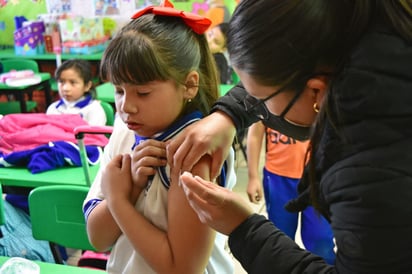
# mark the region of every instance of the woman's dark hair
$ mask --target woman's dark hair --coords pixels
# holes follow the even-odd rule
[[[393,28],[405,41],[412,41],[412,0],[406,0],[270,0],[242,0],[235,10],[230,21],[227,39],[229,52],[232,66],[252,76],[259,84],[269,86],[286,86],[295,92],[299,92],[311,76],[326,69],[333,69],[335,74],[339,72],[354,47],[371,24],[377,20]],[[330,119],[328,107],[329,92],[325,99],[326,103],[319,114],[311,141],[311,150],[316,152],[325,119]],[[318,187],[314,173],[315,159],[315,153],[310,153],[310,162],[312,193],[312,197],[318,197]],[[330,87],[334,86],[332,81]]]
[[[70,69],[71,69],[75,70],[83,81],[85,85],[91,82],[92,84],[91,88],[85,93],[90,93],[93,98],[96,98],[96,93],[93,82],[93,78],[91,65],[88,61],[80,59],[71,59],[65,61],[56,69],[55,74],[55,78],[58,82],[60,78],[63,71]]]
[[[227,42],[232,66],[249,74],[260,84],[271,86],[282,86],[286,85],[297,86],[303,82],[314,73],[325,68],[337,68],[346,58],[351,50],[371,23],[375,17],[382,18],[396,29],[405,40],[412,41],[412,0],[340,0],[336,1],[320,0],[242,0],[235,10],[229,23]]]
[[[349,41],[344,38],[349,34],[357,40],[363,25],[367,23],[368,9],[356,11],[354,7],[354,2],[365,2],[361,0],[346,1],[310,0],[277,0],[273,1],[259,0],[246,0],[240,2],[235,11],[230,22],[228,34],[228,48],[232,65],[254,77],[255,80],[264,85],[277,86],[300,84],[320,66],[335,66],[346,54]],[[356,22],[350,23],[350,17],[356,18]],[[351,24],[359,27],[351,30]]]
[[[190,104],[186,104],[183,114],[195,110],[200,110],[204,115],[208,114],[212,105],[218,97],[218,76],[212,55],[209,49],[205,35],[196,34],[183,22],[181,18],[146,14],[130,22],[120,30],[110,43],[104,53],[100,68],[101,77],[117,85],[126,83],[137,84],[144,84],[156,80],[164,81],[173,80],[177,84],[189,86],[193,83],[184,83],[189,72],[196,70],[199,74],[199,89],[197,94]]]

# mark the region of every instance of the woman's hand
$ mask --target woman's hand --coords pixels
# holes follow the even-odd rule
[[[156,167],[163,166],[167,165],[166,156],[166,143],[151,139],[150,139],[143,142],[136,146],[132,153],[132,158],[131,169],[133,182],[136,186],[141,188],[145,188],[148,182],[150,176],[154,175],[156,172]]]
[[[177,180],[182,171],[191,171],[193,167],[205,154],[209,154],[212,158],[211,172],[210,176],[213,180],[220,174],[223,163],[227,156],[235,135],[236,130],[231,119],[225,114],[221,112],[215,112],[188,127],[175,138],[168,143],[167,150],[167,157],[169,165],[172,167],[171,174],[172,181]]]
[[[198,176],[194,177],[188,172],[184,172],[180,177],[181,185],[190,204],[197,214],[201,222],[205,223],[217,231],[222,233],[228,235],[252,214],[253,214],[253,210],[248,206],[246,201],[235,193],[227,189],[210,182],[204,180]]]

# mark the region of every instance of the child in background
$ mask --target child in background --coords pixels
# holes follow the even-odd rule
[[[220,84],[232,84],[232,69],[229,63],[229,59],[226,44],[227,39],[226,35],[228,28],[228,23],[222,23],[212,28],[207,32],[207,36],[209,47],[212,53],[216,63],[218,70],[220,78]]]
[[[164,7],[148,7],[136,13],[132,21],[122,28],[106,49],[101,64],[102,77],[112,82],[116,88],[115,102],[119,118],[116,122],[99,171],[84,202],[84,210],[89,238],[96,249],[102,251],[112,249],[107,266],[108,273],[234,273],[233,260],[225,250],[226,237],[203,225],[189,204],[177,181],[170,181],[166,157],[165,142],[175,137],[184,128],[208,113],[211,106],[218,96],[218,80],[216,68],[204,34],[211,21],[198,15],[175,10],[167,0]],[[229,155],[217,183],[231,189],[235,181],[233,150]],[[210,158],[204,157],[193,170],[196,175],[209,177]]]
[[[209,8],[204,16],[208,18],[213,22],[209,28],[210,29],[220,24],[220,23],[229,22],[231,15],[231,14],[228,8],[225,4],[225,0],[208,0]]]
[[[262,122],[258,122],[249,126],[247,141],[248,171],[248,179],[247,193],[250,201],[254,203],[258,203],[264,194],[268,217],[277,227],[294,240],[298,225],[299,214],[300,216],[300,231],[302,241],[306,249],[322,257],[330,264],[334,264],[335,260],[333,237],[332,229],[326,219],[317,213],[311,205],[300,213],[292,212],[288,212],[285,208],[286,203],[298,197],[298,191],[297,186],[302,175],[309,143],[309,141],[299,141],[264,126]],[[263,170],[263,191],[258,169],[261,150],[264,137],[266,137],[265,164]]]
[[[55,73],[55,77],[57,81],[59,94],[61,99],[51,104],[47,109],[46,114],[79,114],[91,125],[98,125],[102,126],[106,125],[106,116],[104,110],[98,101],[94,99],[95,95],[95,91],[93,86],[91,65],[88,61],[79,59],[72,59],[64,62],[57,69]]]
[[[104,111],[99,102],[99,101],[93,99],[94,88],[93,90],[91,65],[88,61],[77,59],[64,61],[61,66],[57,68],[55,74],[58,84],[58,88],[61,99],[51,104],[47,109],[46,114],[80,114],[85,121],[92,125],[100,125],[102,126],[106,124],[106,116]],[[17,194],[12,194],[13,190],[9,190],[10,194],[5,195],[6,200],[14,206],[21,208],[28,213],[28,204],[27,197],[29,190],[25,193]]]

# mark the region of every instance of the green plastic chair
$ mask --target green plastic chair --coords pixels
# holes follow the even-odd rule
[[[0,61],[0,69],[3,73],[8,72],[12,70],[31,70],[35,73],[39,73],[39,68],[38,64],[35,60],[27,59],[5,59]],[[21,108],[18,102],[11,101],[7,102],[0,102],[0,114],[21,113]],[[26,106],[27,104],[27,111],[31,111],[37,107],[37,103],[34,101],[27,101]]]
[[[39,67],[38,64],[35,60],[27,59],[3,59],[5,60],[0,60],[1,67],[3,72],[8,72],[12,70],[31,70],[36,73],[40,72],[39,71]]]
[[[232,81],[235,86],[238,82],[240,82],[240,78],[239,77],[233,69],[232,72]]]
[[[96,86],[96,89],[97,99],[107,102],[112,103],[114,102],[114,89],[115,91],[113,84],[109,82],[106,82]]]
[[[220,84],[219,87],[220,96],[224,96],[230,89],[234,87],[234,85],[230,84]]]
[[[16,101],[10,101],[6,102],[0,102],[0,114],[4,115],[9,114],[17,113],[21,113],[21,111],[20,102]],[[37,107],[37,102],[33,101],[27,101],[26,103],[27,111],[29,111],[29,112],[33,110]]]
[[[32,231],[34,239],[49,241],[52,252],[56,263],[64,264],[57,245],[65,246],[65,247],[84,250],[95,250],[90,243],[87,236],[85,220],[82,210],[83,202],[88,192],[89,188],[85,186],[55,185],[51,186],[43,186],[35,188],[29,193],[29,208],[32,225]]]
[[[100,101],[100,103],[105,112],[106,118],[106,125],[109,126],[113,126],[114,122],[114,110],[111,104],[107,102],[103,101]]]

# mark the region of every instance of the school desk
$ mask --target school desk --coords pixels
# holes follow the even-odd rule
[[[74,185],[87,186],[87,184],[84,173],[83,167],[65,167],[40,173],[36,174],[32,174],[26,167],[8,167],[6,168],[0,168],[0,184],[6,186],[11,186],[27,188],[34,188],[39,186],[52,185]],[[94,178],[99,168],[99,165],[89,166],[90,177]]]
[[[27,112],[27,108],[25,96],[26,94],[31,95],[34,90],[40,90],[44,91],[46,103],[46,107],[51,104],[52,100],[51,93],[50,81],[51,77],[50,73],[35,73],[34,76],[40,77],[40,82],[35,84],[22,85],[18,86],[12,86],[5,83],[0,82],[0,94],[11,95],[15,96],[15,97],[20,103],[20,109],[22,113]]]
[[[106,273],[102,270],[98,270],[94,269],[77,267],[73,266],[58,264],[49,263],[38,261],[32,261],[35,263],[40,267],[40,273],[43,274],[57,274],[55,273],[62,274],[93,274]],[[0,256],[0,268],[8,259],[9,261],[10,257]]]

